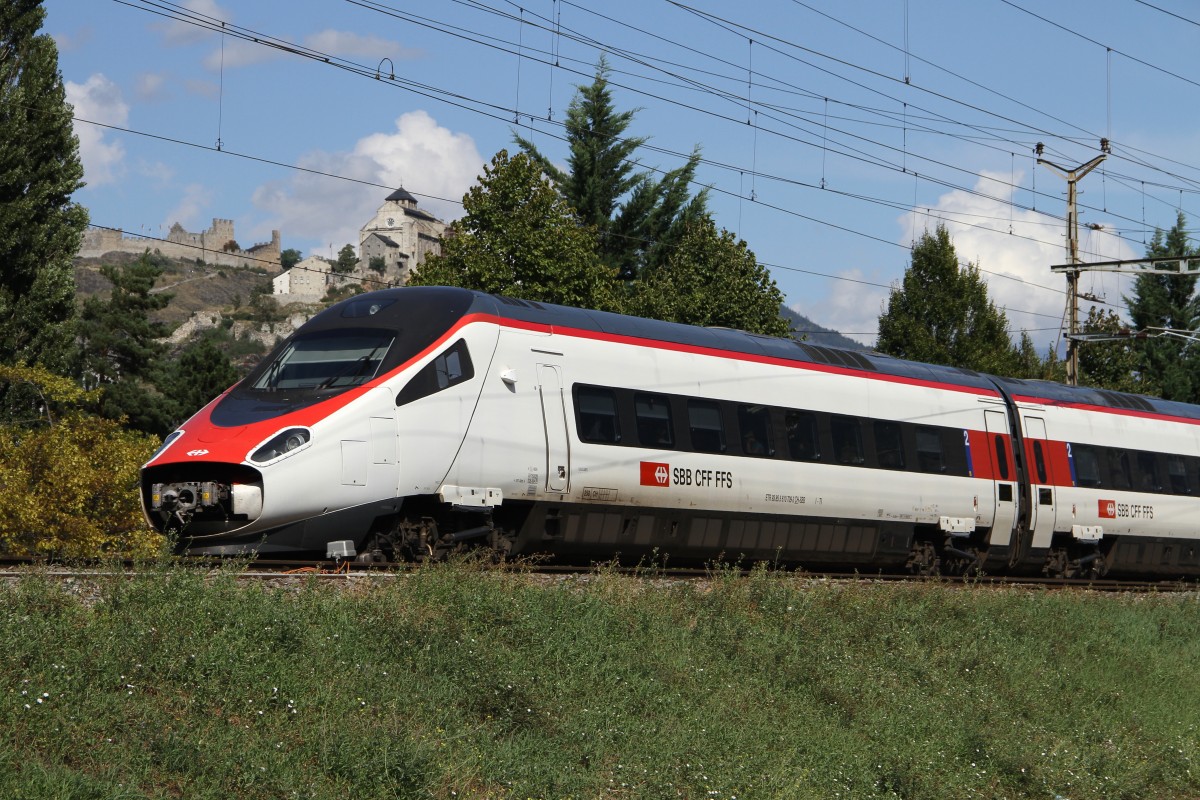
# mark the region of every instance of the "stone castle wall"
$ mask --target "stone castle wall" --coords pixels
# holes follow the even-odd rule
[[[245,249],[225,250],[227,243],[236,241],[233,220],[214,218],[213,224],[208,230],[197,233],[187,232],[178,222],[173,225],[166,240],[125,234],[118,230],[89,228],[85,233],[78,257],[100,257],[111,252],[121,252],[139,255],[146,250],[157,251],[168,257],[193,261],[200,260],[208,264],[235,267],[245,266],[276,270],[280,268],[281,241],[279,231],[272,231],[272,240]]]

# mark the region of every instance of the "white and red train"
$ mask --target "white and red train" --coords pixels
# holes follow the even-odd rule
[[[1004,378],[722,329],[708,329],[506,298],[453,288],[403,288],[358,295],[315,316],[242,381],[188,420],[143,468],[141,492],[147,519],[190,553],[288,555],[335,549],[364,558],[431,557],[467,543],[483,543],[514,553],[548,553],[575,558],[767,559],[814,567],[931,571],[970,570],[1074,576],[1200,576],[1200,407],[1105,391]]]

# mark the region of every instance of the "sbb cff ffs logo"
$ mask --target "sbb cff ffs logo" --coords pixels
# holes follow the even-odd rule
[[[651,462],[640,462],[640,484],[646,486],[669,487],[670,468],[668,463]]]

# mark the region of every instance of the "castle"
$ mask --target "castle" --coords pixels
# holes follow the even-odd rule
[[[124,234],[121,230],[89,228],[85,233],[78,257],[99,257],[111,252],[122,252],[140,255],[144,250],[158,251],[167,257],[190,260],[201,260],[208,264],[235,267],[241,266],[260,267],[272,271],[280,268],[281,240],[279,230],[273,230],[271,242],[257,244],[246,249],[239,248],[236,243],[233,220],[214,218],[212,226],[208,230],[198,233],[187,232],[178,221],[171,227],[166,240]]]
[[[406,282],[413,269],[422,263],[429,254],[440,254],[442,237],[447,225],[427,212],[418,208],[416,198],[401,187],[388,195],[374,216],[360,229],[360,269],[369,268],[372,259],[381,259],[384,267],[381,279],[398,283]]]

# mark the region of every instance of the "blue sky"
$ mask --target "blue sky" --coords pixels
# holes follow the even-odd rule
[[[646,168],[672,169],[698,146],[705,160],[697,174],[719,225],[743,237],[775,278],[793,309],[869,344],[889,287],[903,275],[914,236],[942,222],[949,227],[961,259],[977,263],[1015,332],[1028,329],[1042,347],[1058,340],[1065,282],[1048,267],[1065,262],[1065,181],[1035,162],[1034,145],[1042,141],[1046,158],[1071,169],[1098,155],[1101,136],[1113,142],[1109,160],[1080,182],[1083,260],[1139,257],[1155,227],[1169,228],[1181,208],[1193,220],[1200,209],[1198,130],[1200,7],[1183,0],[861,0],[759,0],[736,4],[706,0],[428,0],[418,3],[395,0],[47,0],[47,30],[59,43],[61,68],[75,109],[88,186],[77,195],[97,224],[158,237],[176,220],[190,230],[206,229],[214,217],[231,218],[244,248],[281,229],[285,247],[327,256],[351,241],[391,187],[402,185],[446,221],[463,213],[458,202],[496,151],[511,144],[516,127],[554,159],[564,159],[561,123],[576,86],[588,82],[601,55],[608,60],[617,108],[638,110],[629,134],[650,137],[641,155]],[[1131,279],[1085,272],[1080,287],[1120,312]]]

